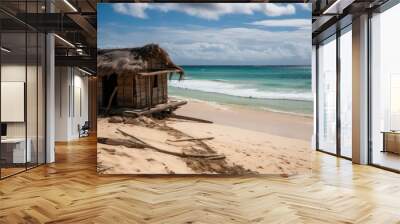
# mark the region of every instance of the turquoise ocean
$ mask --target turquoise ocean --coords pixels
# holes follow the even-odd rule
[[[175,79],[169,80],[169,95],[184,98],[194,99],[216,103],[224,105],[234,105],[254,108],[255,109],[307,115],[312,115],[313,107],[313,98],[311,90],[311,66],[182,66],[185,71],[185,78],[182,82]]]

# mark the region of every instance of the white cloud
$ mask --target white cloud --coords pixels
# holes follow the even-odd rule
[[[267,15],[271,16],[275,16],[288,15],[295,14],[296,11],[294,6],[292,4],[282,5],[275,4],[271,3],[266,3],[268,4],[262,4],[260,5],[264,6],[264,13]]]
[[[306,29],[311,27],[311,20],[309,19],[273,19],[275,20],[269,19],[271,20],[265,20],[257,21],[249,23],[249,24],[262,26],[271,27],[293,27],[301,29]]]
[[[295,14],[296,10],[293,4],[260,3],[149,3],[117,3],[113,5],[114,10],[119,13],[143,19],[147,17],[146,10],[157,10],[163,12],[175,11],[185,13],[185,14],[209,20],[218,20],[221,16],[231,14],[245,14],[250,15],[256,12],[261,12],[268,16],[278,16]]]
[[[208,28],[204,27],[190,28],[153,27],[149,28],[143,28],[132,31],[126,30],[122,32],[113,32],[107,29],[102,29],[99,34],[99,47],[101,48],[136,47],[151,43],[156,43],[168,51],[175,62],[179,64],[236,64],[241,65],[252,64],[256,65],[279,64],[309,64],[311,55],[311,34],[309,31],[300,29],[293,31],[276,31],[274,32],[262,29],[241,27],[225,28]]]
[[[297,3],[298,6],[303,9],[307,11],[311,11],[312,9],[312,3]]]
[[[123,3],[119,3],[117,4],[113,4],[113,7],[116,12],[123,14],[132,16],[143,19],[146,18],[147,18],[147,14],[145,13],[145,9],[148,8],[148,3],[129,4]]]

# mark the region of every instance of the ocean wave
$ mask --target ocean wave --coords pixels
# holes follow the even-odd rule
[[[227,82],[227,80],[221,79],[214,79],[211,81],[220,82]]]
[[[170,86],[178,88],[185,89],[201,91],[206,92],[223,94],[227,95],[247,98],[266,99],[294,100],[310,101],[314,100],[311,91],[309,92],[293,90],[291,91],[264,91],[254,88],[250,88],[235,84],[225,82],[209,80],[185,80],[179,81],[175,80],[171,80],[169,83]]]

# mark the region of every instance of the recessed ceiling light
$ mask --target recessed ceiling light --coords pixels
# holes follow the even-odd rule
[[[78,67],[78,71],[79,70],[84,73],[90,76],[93,75],[93,74],[89,72]]]
[[[336,0],[322,13],[323,15],[334,14],[342,14],[344,9],[346,8],[354,2],[356,0]]]
[[[0,47],[1,51],[3,51],[7,53],[10,53],[12,51],[4,47],[1,47],[1,49]]]
[[[74,12],[78,12],[78,11],[68,0],[64,0],[64,3],[68,5]]]
[[[74,45],[70,42],[60,36],[56,34],[53,35],[68,45],[73,48],[75,48],[75,45]]]

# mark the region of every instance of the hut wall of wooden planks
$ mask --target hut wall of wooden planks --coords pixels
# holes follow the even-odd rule
[[[127,107],[137,109],[141,109],[163,103],[167,103],[168,99],[168,73],[159,74],[150,76],[143,76],[136,74],[125,74],[117,76],[117,86],[113,87],[106,87],[109,88],[113,88],[118,87],[117,92],[114,98],[113,106],[122,107]],[[107,85],[107,77],[104,77],[98,86],[99,88],[99,93],[103,93],[108,91],[104,91],[103,87]],[[99,96],[100,101],[104,100],[110,96],[105,97]],[[106,106],[108,102],[100,102],[99,101],[100,105]]]

